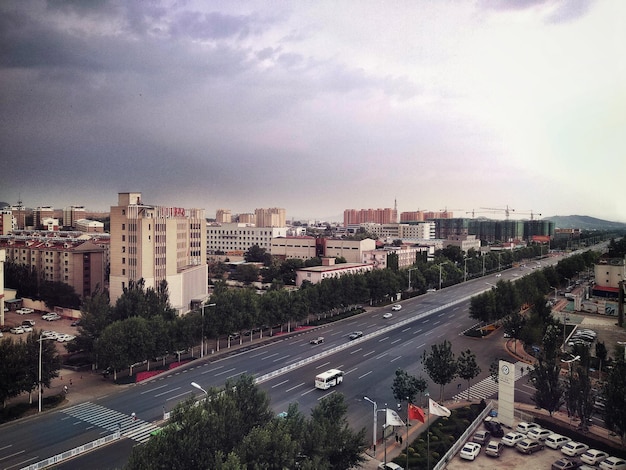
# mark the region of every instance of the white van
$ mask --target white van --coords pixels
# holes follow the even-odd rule
[[[378,470],[404,470],[403,467],[399,466],[399,465],[392,462],[388,462],[387,464],[381,462],[378,466]]]

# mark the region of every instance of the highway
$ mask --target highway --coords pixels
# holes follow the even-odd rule
[[[476,322],[468,317],[469,296],[487,289],[501,279],[515,279],[521,275],[520,269],[510,269],[497,278],[493,275],[467,282],[402,302],[402,310],[394,312],[391,319],[381,318],[391,307],[371,309],[359,316],[293,335],[275,337],[271,343],[250,347],[235,354],[217,357],[210,356],[114,394],[3,426],[0,444],[0,467],[7,469],[22,468],[77,446],[120,430],[125,439],[62,464],[56,468],[120,468],[126,461],[131,447],[147,440],[157,421],[183,399],[203,394],[189,384],[196,382],[204,388],[222,386],[227,379],[249,374],[255,376],[264,390],[270,395],[272,407],[276,412],[284,411],[294,401],[306,415],[328,393],[344,393],[348,407],[348,421],[355,428],[364,427],[368,432],[367,439],[370,443],[374,407],[362,397],[367,396],[377,402],[379,408],[396,406],[391,387],[396,370],[400,368],[429,380],[421,365],[421,355],[432,346],[446,339],[452,342],[455,355],[469,348],[476,354],[482,371],[476,381],[487,378],[490,361],[503,357],[501,337],[482,340],[465,337],[461,334]],[[324,391],[315,389],[313,383],[316,373],[331,368],[339,368],[345,371],[344,382],[337,387]],[[445,399],[458,393],[457,383],[452,383],[446,389]],[[363,331],[364,337],[354,341],[348,340],[348,335],[355,330]],[[311,338],[324,335],[325,343],[317,345],[308,344]],[[432,397],[437,398],[440,387],[430,384],[428,389]],[[549,258],[551,264],[558,258]],[[137,419],[130,418],[135,412]]]

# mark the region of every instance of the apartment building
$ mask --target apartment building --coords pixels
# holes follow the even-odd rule
[[[0,235],[6,235],[10,234],[13,229],[13,215],[11,209],[2,209],[0,212]]]
[[[362,254],[362,263],[367,264],[372,264],[375,269],[386,269],[388,266],[388,257],[393,254],[398,257],[398,269],[406,269],[414,265],[419,257],[424,253],[428,255],[430,251],[429,247],[423,246],[411,246],[391,247],[392,246],[369,251],[364,251]]]
[[[349,263],[335,264],[335,258],[323,258],[323,265],[313,267],[303,268],[296,271],[296,286],[300,287],[305,280],[315,285],[325,279],[334,278],[338,278],[350,274],[361,274],[374,270],[373,264],[353,263]]]
[[[394,240],[403,239],[429,239],[434,238],[435,232],[435,226],[434,222],[420,222],[418,223],[404,224],[400,223],[384,224],[380,224],[368,223],[359,225],[368,232],[380,239],[390,243]]]
[[[271,247],[272,239],[287,236],[287,227],[258,227],[252,224],[243,223],[217,224],[206,224],[206,253],[207,257],[211,258],[215,255],[224,255],[232,257],[242,257],[252,246],[256,245],[271,253]]]
[[[370,238],[362,240],[330,239],[322,239],[323,252],[325,257],[333,258],[340,257],[344,258],[349,263],[361,263],[363,251],[370,251],[376,249],[376,241]]]
[[[0,245],[6,253],[6,260],[18,264],[28,266],[41,274],[46,281],[55,282],[60,282],[70,285],[81,298],[91,295],[97,287],[104,288],[107,255],[104,247],[89,239],[82,239],[60,236],[48,236],[52,232],[30,232],[32,233],[0,237]]]
[[[6,253],[4,249],[0,249],[0,325],[5,325],[4,312],[4,264],[6,260]]]
[[[90,233],[100,233],[104,232],[104,225],[102,222],[85,219],[80,219],[75,221],[75,225],[74,226],[78,231]]]
[[[261,208],[259,209],[255,209],[255,225],[260,228],[269,227],[286,227],[286,210],[283,208],[271,208],[265,209]]]
[[[426,221],[432,219],[445,219],[454,218],[453,212],[449,211],[442,211],[438,212],[430,211],[411,211],[407,212],[402,212],[400,215],[400,222],[417,222]]]
[[[344,221],[343,226],[347,227],[350,225],[368,223],[386,224],[397,223],[398,217],[397,209],[391,208],[379,208],[377,209],[348,209],[344,210]]]
[[[34,209],[33,213],[34,219],[34,228],[41,229],[44,225],[44,219],[49,218],[54,218],[55,213],[53,208],[50,206],[41,206]]]
[[[144,204],[140,192],[118,193],[118,206],[111,206],[110,215],[111,219],[110,296],[112,304],[120,297],[130,281],[144,280],[146,287],[157,288],[162,281],[167,281],[171,306],[181,314],[188,312],[191,308],[192,302],[207,297],[208,279],[208,270],[205,256],[206,252],[206,225],[204,209],[188,209],[177,207]]]
[[[232,214],[230,209],[217,209],[216,212],[216,217],[215,221],[218,223],[231,223],[232,221]]]
[[[64,227],[76,228],[76,224],[78,220],[86,219],[86,211],[84,206],[68,206],[63,209],[62,223]]]

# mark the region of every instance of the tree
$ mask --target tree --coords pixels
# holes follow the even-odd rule
[[[537,358],[537,362],[535,366],[530,372],[530,377],[533,379],[536,389],[532,399],[539,408],[544,408],[552,417],[552,413],[560,408],[563,403],[563,389],[559,379],[561,368],[559,363],[557,363],[558,354],[559,334],[558,328],[550,324],[546,330],[543,343],[545,346]]]
[[[427,381],[421,377],[417,378],[409,374],[405,371],[401,369],[396,369],[395,376],[392,387],[394,398],[400,402],[406,400],[411,403],[415,402],[415,398],[418,393],[423,393],[427,388]]]
[[[526,323],[526,320],[524,316],[518,312],[514,312],[504,319],[503,323],[504,331],[505,333],[515,340],[514,347],[514,351],[516,354],[517,340],[521,338],[524,327]]]
[[[468,350],[462,352],[457,362],[458,364],[458,376],[462,379],[467,381],[468,385],[467,394],[467,398],[469,402],[470,399],[470,384],[471,380],[478,376],[482,370],[479,366],[476,361],[476,355],[468,349]]]
[[[458,364],[452,351],[450,342],[446,340],[442,343],[432,345],[430,354],[423,353],[422,362],[428,374],[432,381],[440,386],[439,402],[443,400],[444,387],[449,383],[457,376]]]
[[[271,266],[271,254],[267,252],[266,248],[261,248],[257,245],[252,245],[244,254],[244,260],[249,263],[253,262],[262,263],[266,266]]]
[[[605,413],[604,417],[607,428],[619,435],[621,439],[622,448],[625,444],[626,428],[626,403],[624,399],[626,395],[626,363],[622,357],[615,363],[613,368],[609,372],[604,387],[603,392],[606,399]]]

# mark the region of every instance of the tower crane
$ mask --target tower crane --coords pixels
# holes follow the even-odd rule
[[[496,212],[504,212],[507,220],[509,219],[510,212],[512,212],[516,210],[512,208],[510,208],[507,204],[506,208],[489,208],[481,207],[481,209]]]
[[[438,211],[444,214],[452,213],[454,211],[462,211],[465,209],[450,209],[444,208],[446,209],[441,209]]]
[[[533,218],[536,216],[542,216],[542,214],[541,213],[537,213],[532,210],[528,211],[520,212],[517,212],[517,214],[522,215],[530,215],[530,219],[531,221],[535,219]]]

